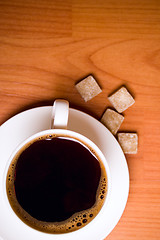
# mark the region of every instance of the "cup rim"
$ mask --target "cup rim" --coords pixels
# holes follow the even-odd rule
[[[74,131],[66,129],[48,129],[36,133],[32,135],[19,144],[13,151],[8,160],[6,164],[3,176],[3,188],[4,192],[5,202],[9,210],[11,210],[14,215],[18,218],[20,222],[25,224],[28,227],[36,231],[40,232],[44,234],[45,232],[37,230],[26,224],[18,217],[12,208],[9,202],[6,189],[6,181],[8,169],[12,160],[17,153],[27,144],[33,140],[42,136],[47,135],[56,134],[60,136],[67,137],[67,136],[77,140],[78,141],[85,145],[85,143],[91,147],[96,153],[102,161],[103,165],[104,165],[107,177],[107,192],[103,205],[98,213],[93,220],[83,227],[72,232],[64,233],[48,233],[46,234],[55,235],[60,235],[64,234],[65,235],[72,234],[75,232],[79,231],[83,231],[84,228],[88,228],[89,225],[90,227],[92,223],[96,221],[98,215],[99,217],[108,203],[111,190],[111,177],[109,168],[106,157],[104,155],[97,145],[91,140],[83,135]]]

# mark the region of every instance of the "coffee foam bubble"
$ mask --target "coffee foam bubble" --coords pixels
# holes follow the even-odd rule
[[[22,152],[34,142],[38,140],[47,140],[60,136],[54,135],[45,135],[47,136],[39,137],[40,138],[34,140],[26,145],[16,154],[11,163],[9,167],[6,182],[6,187],[8,198],[9,201],[12,208],[18,217],[25,223],[31,227],[37,230],[48,233],[64,233],[73,231],[77,230],[86,225],[94,219],[97,215],[101,209],[104,203],[108,188],[107,176],[106,173],[104,165],[95,152],[95,151],[88,146],[88,147],[93,154],[95,154],[98,159],[100,163],[101,169],[101,176],[98,189],[97,190],[96,201],[94,205],[89,209],[81,211],[76,213],[66,220],[65,221],[57,222],[46,222],[40,221],[34,218],[23,209],[17,201],[15,192],[14,187],[15,171],[18,158]],[[65,137],[67,136],[62,136]]]

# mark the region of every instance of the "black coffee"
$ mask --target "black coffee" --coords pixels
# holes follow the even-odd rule
[[[44,232],[61,233],[76,230],[90,222],[97,214],[100,210],[103,204],[107,190],[107,180],[103,165],[91,151],[76,141],[62,137],[45,136],[31,143],[22,150],[13,160],[8,172],[7,185],[7,191],[9,200],[12,207],[16,214],[26,223],[32,227]]]

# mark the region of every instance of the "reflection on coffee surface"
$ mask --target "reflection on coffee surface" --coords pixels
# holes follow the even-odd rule
[[[19,151],[12,161],[9,168],[7,178],[7,192],[9,201],[13,209],[23,222],[36,229],[44,232],[53,233],[63,233],[77,230],[90,222],[99,212],[104,202],[107,191],[107,177],[103,164],[96,154],[92,149],[89,149],[75,140],[65,136],[61,137],[53,135],[48,136],[44,136],[31,142],[25,146]]]

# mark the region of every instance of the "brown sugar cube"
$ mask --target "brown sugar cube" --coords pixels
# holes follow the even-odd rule
[[[84,100],[86,102],[90,100],[101,92],[102,92],[102,91],[95,79],[90,75],[91,76],[89,76],[81,81],[75,85],[76,89],[77,89],[81,96]]]
[[[129,107],[135,103],[135,101],[131,95],[125,87],[123,87],[121,88],[109,97],[108,98],[111,103],[118,112],[121,113]]]
[[[120,126],[122,123],[124,119],[124,117],[120,114],[114,111],[115,110],[107,109],[103,115],[101,119],[101,122],[115,135],[120,127]]]
[[[118,140],[121,146],[124,153],[129,154],[135,154],[137,153],[138,143],[138,135],[135,133],[118,133]]]

